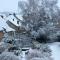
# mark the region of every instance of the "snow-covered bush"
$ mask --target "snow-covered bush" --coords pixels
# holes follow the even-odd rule
[[[43,60],[41,59],[46,60],[51,60],[52,59],[51,56],[51,51],[47,45],[41,44],[39,49],[34,48],[36,49],[30,49],[27,55],[27,60],[35,60],[33,59],[37,58],[37,60],[39,59]]]
[[[17,58],[18,57],[13,54],[14,53],[9,52],[5,52],[0,55],[0,60],[20,60]]]
[[[4,52],[8,47],[8,44],[4,43],[5,42],[0,42],[0,53]]]

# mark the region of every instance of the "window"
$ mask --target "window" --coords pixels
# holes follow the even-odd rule
[[[14,22],[14,19],[13,20]]]
[[[17,24],[19,24],[19,21],[17,21]]]

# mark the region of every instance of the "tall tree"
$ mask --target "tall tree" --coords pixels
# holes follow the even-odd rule
[[[56,28],[57,23],[58,21],[59,15],[58,10],[59,12],[59,9],[57,5],[57,0],[27,0],[27,2],[19,1],[18,6],[21,10],[22,12],[25,25],[23,23],[22,26],[24,25],[24,28],[28,31],[34,36],[37,37],[44,34],[48,35],[51,34],[52,31],[53,33]]]

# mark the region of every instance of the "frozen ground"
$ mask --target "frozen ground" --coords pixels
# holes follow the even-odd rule
[[[49,44],[50,47],[52,51],[52,56],[54,59],[55,60],[60,60],[60,42],[57,42]]]

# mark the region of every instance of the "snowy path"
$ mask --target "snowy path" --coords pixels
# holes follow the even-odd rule
[[[25,51],[21,52],[23,53],[22,60],[26,60],[25,55]]]
[[[56,43],[52,43],[49,45],[52,51],[52,56],[54,60],[60,60],[60,42],[54,42]]]
[[[22,53],[19,57],[19,60],[26,60],[25,53],[25,51],[22,51]]]

